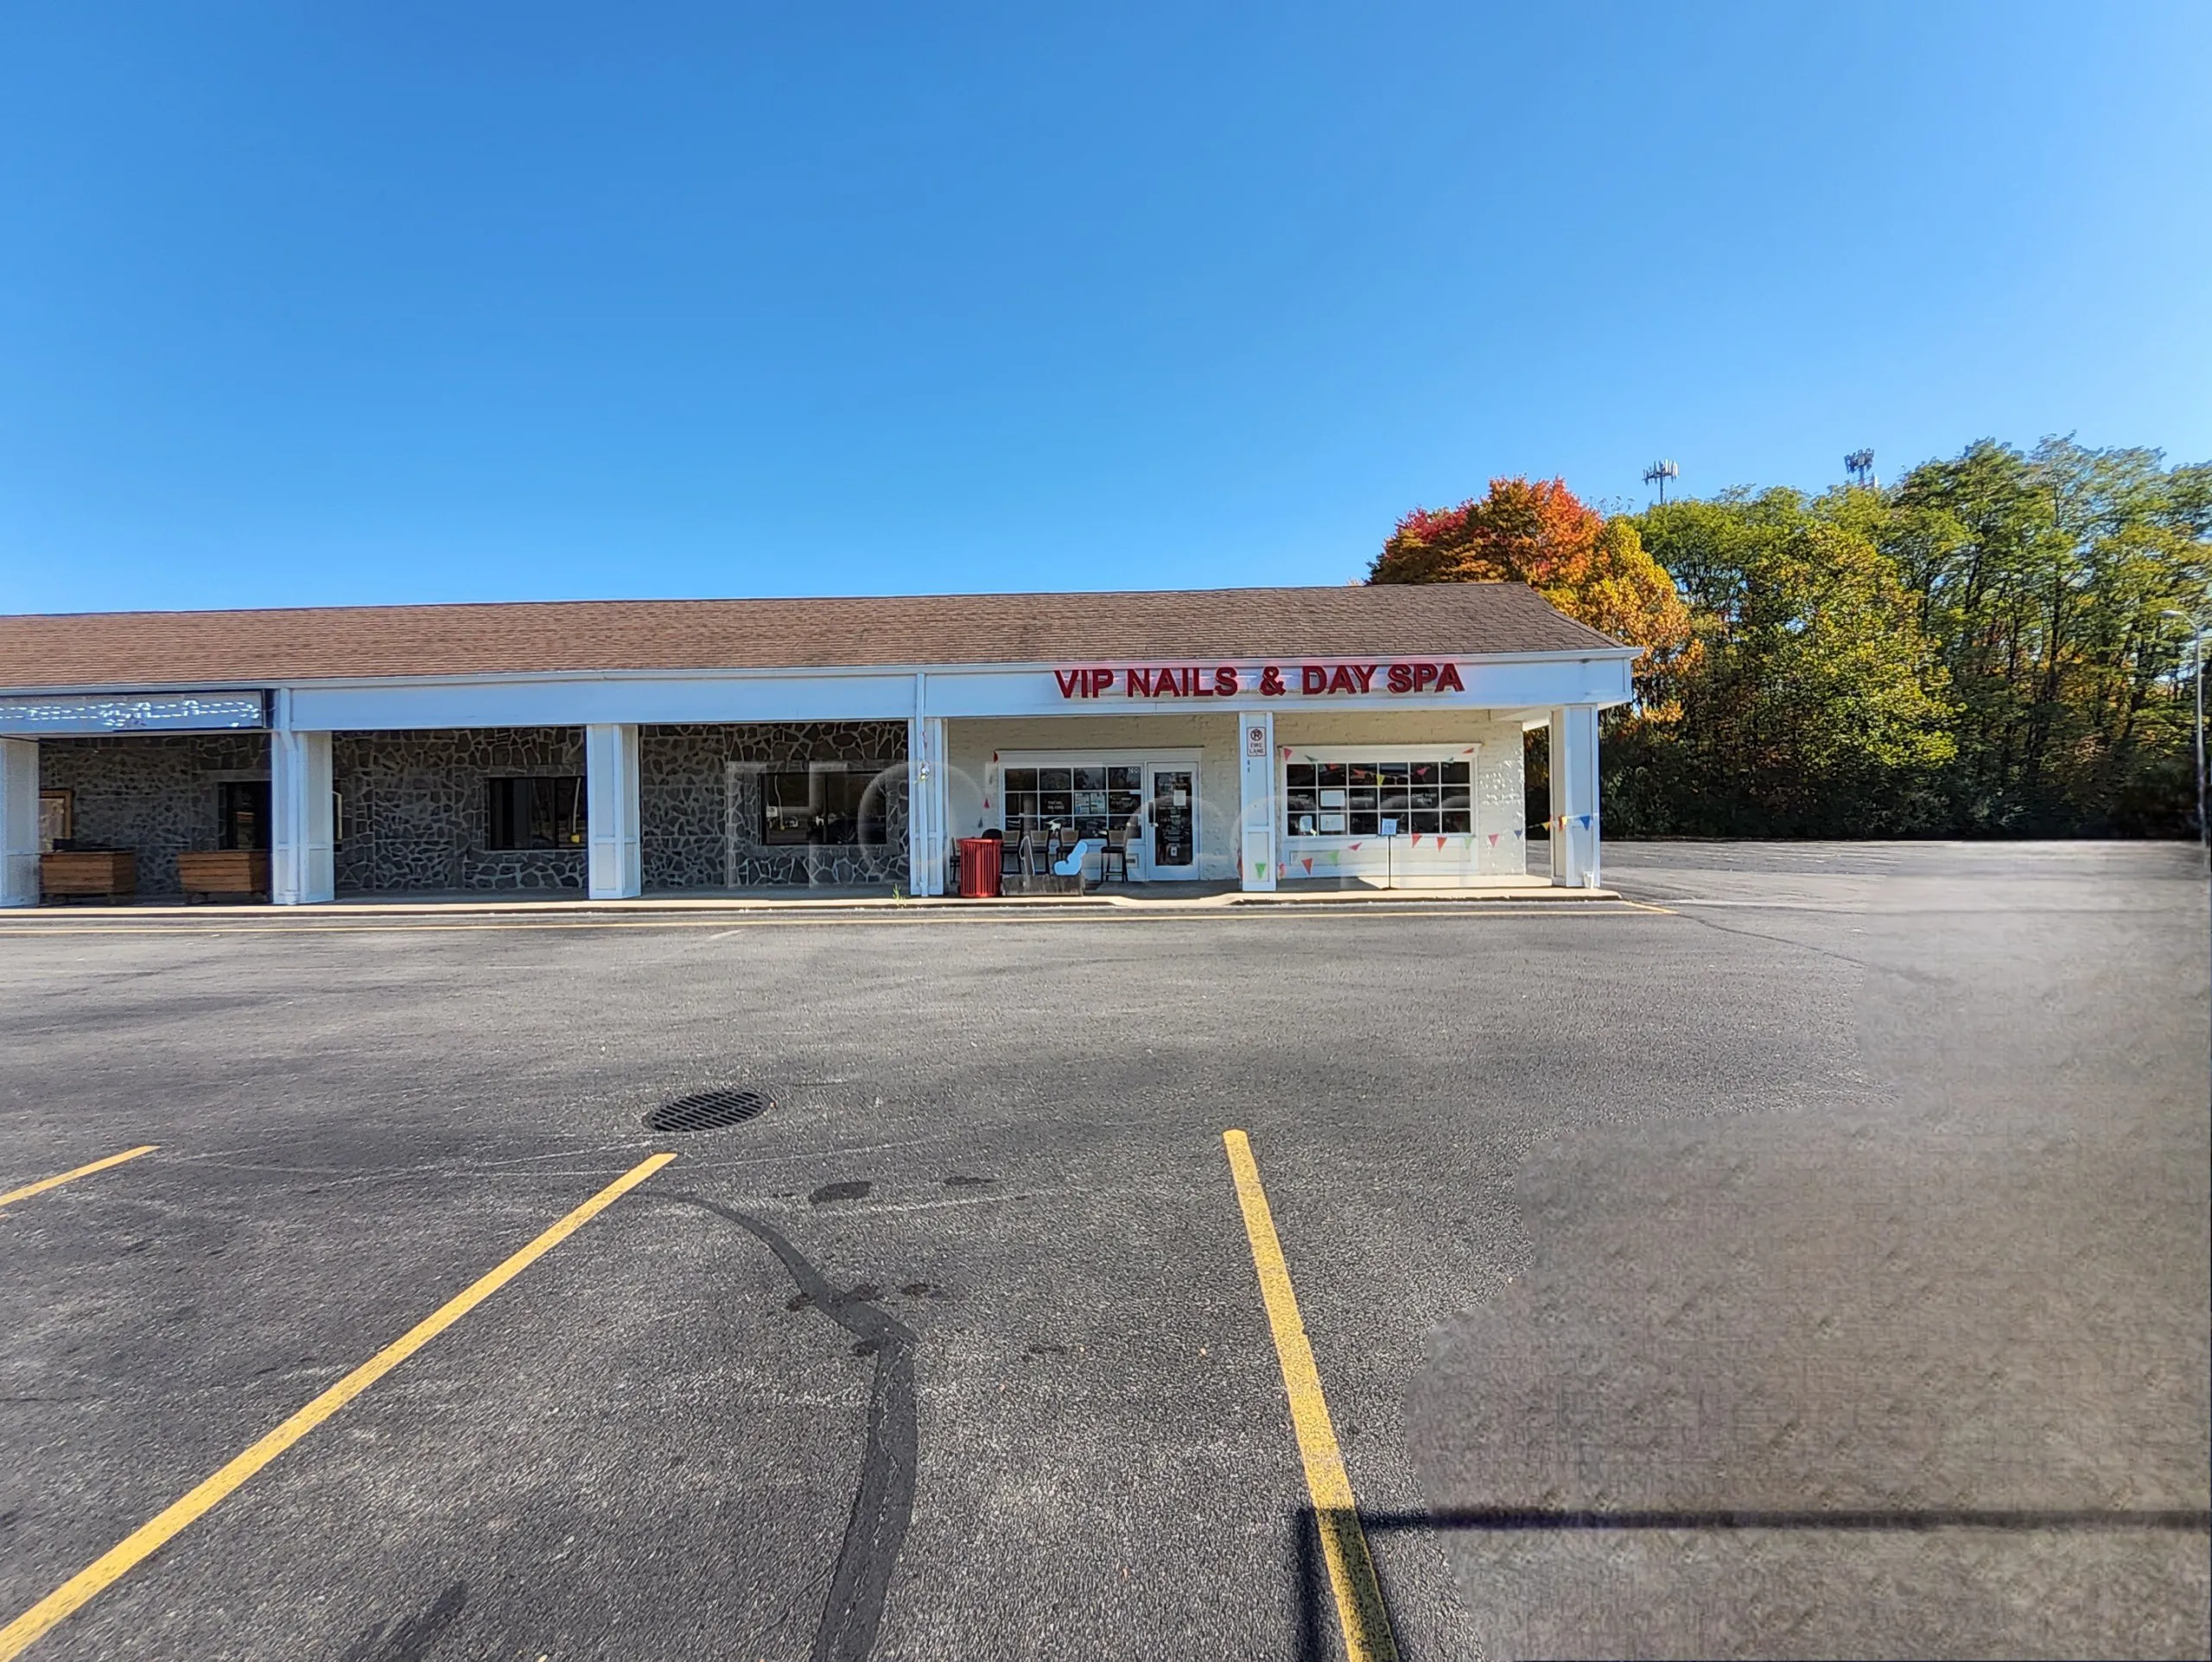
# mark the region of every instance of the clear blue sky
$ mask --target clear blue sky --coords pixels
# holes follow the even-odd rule
[[[1641,504],[1644,465],[1672,455],[1686,490],[1835,481],[1846,450],[1872,445],[1883,474],[1987,434],[2025,444],[2050,431],[2212,458],[2212,6],[2180,4],[1285,7],[61,5],[21,3],[0,10],[0,611],[522,598],[1334,583],[1356,577],[1400,513],[1478,494],[1493,474],[1560,474],[1586,497]]]

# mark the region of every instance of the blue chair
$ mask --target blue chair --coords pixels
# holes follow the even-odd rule
[[[1086,863],[1092,855],[1102,851],[1107,846],[1107,838],[1081,838],[1072,844],[1065,856],[1053,863],[1052,869],[1054,876],[1082,877]]]

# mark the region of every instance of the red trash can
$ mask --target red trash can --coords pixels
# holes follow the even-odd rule
[[[958,892],[963,898],[995,898],[1001,896],[1001,843],[995,838],[958,838],[960,869]]]

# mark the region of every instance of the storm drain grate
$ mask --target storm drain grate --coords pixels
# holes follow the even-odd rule
[[[760,1092],[734,1089],[714,1089],[686,1095],[655,1107],[643,1116],[643,1124],[652,1130],[669,1132],[696,1132],[725,1128],[751,1120],[772,1106],[771,1098]]]

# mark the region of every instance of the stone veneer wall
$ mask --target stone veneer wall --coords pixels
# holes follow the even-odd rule
[[[128,850],[136,855],[137,891],[140,896],[179,895],[176,856],[180,851],[215,849],[219,835],[219,785],[225,781],[269,780],[268,736],[261,732],[226,732],[194,735],[132,735],[41,739],[38,748],[41,789],[68,789],[74,793],[73,842]]]
[[[340,732],[333,738],[333,781],[343,807],[334,860],[336,888],[352,892],[490,889],[582,889],[586,881],[586,848],[487,850],[486,779],[505,776],[582,777],[586,771],[582,730],[579,727]]]
[[[798,884],[852,886],[908,882],[906,723],[893,722],[649,725],[640,730],[640,809],[642,882],[647,890]],[[886,801],[886,838],[883,846],[766,846],[757,841],[763,814],[760,773],[769,768],[800,767],[811,761],[840,761],[881,773]]]

